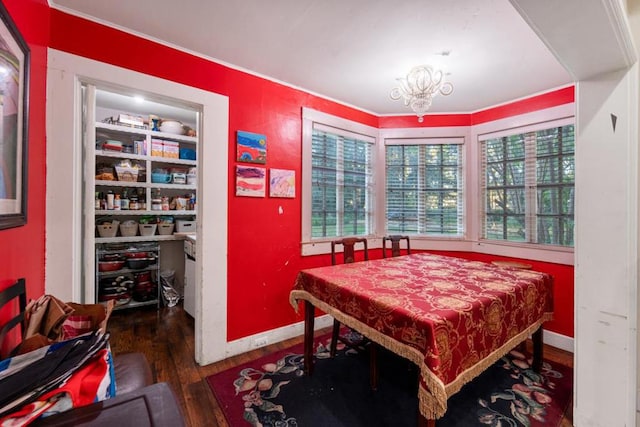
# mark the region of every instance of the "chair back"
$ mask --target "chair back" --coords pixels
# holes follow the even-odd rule
[[[387,256],[387,242],[390,242],[391,256],[396,257],[401,255],[401,241],[406,239],[406,254],[411,254],[410,245],[410,240],[408,236],[404,235],[391,235],[383,237],[383,248],[382,252],[385,259]]]
[[[364,260],[368,260],[368,246],[366,238],[357,238],[345,238],[340,240],[336,240],[331,242],[331,257],[332,265],[336,265],[336,246],[343,246],[343,264],[351,263],[355,262],[355,258],[356,244],[362,244],[363,248],[362,251],[364,256]]]
[[[12,314],[12,317],[0,329],[0,348],[4,343],[5,335],[15,327],[19,325],[20,327],[20,338],[24,336],[25,327],[26,295],[26,280],[23,278],[17,280],[17,282],[0,292],[0,309],[1,309],[10,302],[14,301],[13,307],[17,301],[18,314]],[[4,358],[4,353],[1,358]]]

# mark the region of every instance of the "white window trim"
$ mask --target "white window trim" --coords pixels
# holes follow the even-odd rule
[[[330,241],[335,239],[313,239],[311,227],[311,206],[312,190],[311,186],[312,178],[311,168],[312,156],[311,148],[314,123],[328,129],[327,127],[341,130],[341,134],[350,134],[366,141],[373,141],[372,151],[376,152],[375,161],[373,165],[374,174],[376,178],[373,193],[375,197],[373,205],[374,212],[380,212],[379,207],[382,198],[378,196],[384,189],[384,182],[380,180],[378,173],[380,161],[378,154],[379,129],[312,109],[303,107],[302,112],[302,210],[302,240],[301,244],[303,256],[330,253]],[[376,238],[379,220],[378,215],[374,213],[373,229],[371,235],[365,236],[369,242],[369,247],[376,247],[381,245],[381,239]]]
[[[383,183],[382,190],[386,195],[385,187],[386,179],[385,156],[385,146],[409,139],[423,139],[428,140],[430,144],[437,143],[456,143],[463,139],[463,148],[462,153],[464,165],[464,187],[465,231],[465,237],[452,237],[419,235],[411,236],[411,244],[412,248],[423,250],[436,250],[469,251],[473,250],[467,241],[470,206],[469,201],[474,194],[467,191],[469,179],[473,178],[469,175],[468,166],[471,160],[468,141],[470,137],[470,126],[457,126],[455,127],[420,128],[380,129],[380,140],[378,156],[380,162],[378,179]],[[383,215],[378,218],[377,230],[385,230],[385,219]],[[386,200],[382,196],[381,203],[377,208],[384,212]]]
[[[440,237],[420,237],[412,238],[411,247],[420,250],[461,251],[518,258],[569,265],[574,265],[574,253],[573,248],[524,244],[509,242],[480,240],[479,218],[480,198],[479,176],[480,170],[479,142],[481,138],[488,139],[499,135],[503,132],[510,134],[516,129],[532,130],[544,128],[550,124],[561,123],[569,124],[575,122],[575,107],[573,102],[559,106],[470,126],[406,128],[390,129],[378,129],[307,108],[303,108],[302,187],[302,235],[301,250],[303,256],[325,254],[330,252],[330,241],[311,240],[310,218],[311,212],[311,167],[311,136],[314,121],[363,135],[376,136],[377,142],[373,148],[377,151],[374,169],[376,176],[376,184],[375,191],[377,195],[384,194],[386,181],[384,152],[386,139],[463,137],[465,141],[464,155],[465,161],[465,205],[466,235],[464,239]],[[381,248],[381,235],[384,231],[384,215],[376,215],[374,221],[375,236],[368,237],[369,248]],[[375,202],[375,212],[385,212],[385,197],[377,196]]]
[[[469,182],[467,205],[472,213],[467,219],[469,227],[468,234],[474,252],[564,264],[573,266],[574,260],[574,248],[515,242],[500,241],[481,239],[481,221],[482,193],[480,175],[482,169],[480,151],[480,141],[518,133],[530,132],[556,126],[575,124],[575,107],[572,103],[472,126],[471,133],[470,155],[473,160],[468,168],[472,178]],[[579,138],[576,134],[576,146]]]

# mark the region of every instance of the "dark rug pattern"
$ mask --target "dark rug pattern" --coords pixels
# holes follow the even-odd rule
[[[379,384],[377,392],[369,388],[369,356],[363,352],[341,349],[333,360],[329,356],[329,336],[318,338],[314,345],[316,361],[312,377],[303,375],[303,351],[301,344],[206,378],[231,426],[302,427],[416,426],[418,410],[417,393],[418,369],[411,362],[381,348],[378,352],[379,370]],[[437,427],[466,427],[470,426],[521,427],[558,426],[571,400],[573,371],[569,368],[545,361],[541,375],[530,369],[530,356],[512,351],[449,399],[447,414],[436,422]]]

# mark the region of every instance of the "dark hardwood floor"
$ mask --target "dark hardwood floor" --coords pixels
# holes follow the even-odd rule
[[[302,342],[302,336],[236,356],[205,366],[196,365],[194,358],[194,338],[193,319],[182,310],[181,306],[170,308],[164,307],[158,310],[153,307],[115,311],[109,321],[108,327],[110,334],[111,347],[114,354],[136,351],[145,354],[151,366],[155,381],[169,383],[181,405],[186,425],[195,427],[206,426],[228,426],[216,400],[205,381],[205,377],[260,357],[271,352]],[[573,366],[573,354],[545,345],[545,358],[569,366]],[[571,404],[560,427],[572,426]]]

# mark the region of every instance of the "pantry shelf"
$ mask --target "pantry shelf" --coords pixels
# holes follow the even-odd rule
[[[169,134],[165,132],[153,131],[152,130],[113,124],[101,122],[95,123],[96,131],[102,130],[113,131],[128,134],[134,134],[164,139],[178,140],[182,142],[197,144],[199,138],[185,135]]]
[[[173,234],[171,235],[163,235],[143,236],[121,237],[123,236],[102,238],[103,237],[96,237],[95,240],[96,243],[121,243],[142,242],[165,241],[171,241],[184,240],[185,236],[177,234]]]
[[[129,153],[125,153],[116,151],[102,150],[96,150],[95,155],[98,157],[121,159],[126,159],[142,161],[151,161],[155,163],[166,163],[178,165],[191,166],[196,166],[197,161],[193,160],[176,158],[167,158],[159,156],[152,156]]]
[[[171,210],[167,211],[147,210],[96,210],[94,214],[98,215],[111,216],[109,215],[118,216],[139,216],[158,215],[181,216],[192,216],[196,215],[196,210]]]

